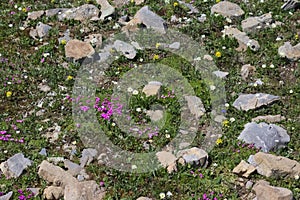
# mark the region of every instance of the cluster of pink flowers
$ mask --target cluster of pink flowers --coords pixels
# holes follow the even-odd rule
[[[198,177],[203,178],[204,177],[202,173],[201,174],[201,169],[199,169],[196,171],[191,170],[190,173],[191,174],[195,177],[200,176]]]
[[[7,130],[1,130],[0,133],[0,140],[5,141],[12,141],[20,143],[24,143],[24,138],[19,139],[15,138],[13,138],[11,134],[8,134]],[[11,128],[17,132],[19,128],[18,127],[16,124],[12,123],[11,126]],[[13,120],[11,118],[7,118],[6,120],[5,118],[5,122],[9,122]],[[16,120],[17,123],[23,123],[23,120]]]
[[[213,191],[209,193],[204,193],[201,198],[198,198],[198,200],[222,200],[220,199],[224,196],[221,194],[217,194],[219,195],[215,194],[215,192]],[[192,195],[193,197],[196,195]]]
[[[18,192],[20,195],[18,197],[19,200],[23,200],[32,199],[30,198],[34,197],[34,193],[29,189],[26,189],[27,192],[25,193],[30,193],[26,196],[23,190],[19,189]]]
[[[162,95],[159,97],[163,99],[170,98],[175,98],[175,94],[173,89],[171,93],[170,90],[167,95]]]
[[[99,112],[102,114],[100,114],[103,119],[109,120],[113,114],[117,114],[121,115],[122,113],[122,108],[123,106],[119,103],[115,103],[113,102],[118,100],[118,98],[114,98],[109,101],[106,97],[101,103],[99,97],[96,97],[94,108]]]

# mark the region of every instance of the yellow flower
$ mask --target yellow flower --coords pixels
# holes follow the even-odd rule
[[[55,0],[51,0],[51,3],[55,3]]]
[[[220,1],[221,0],[216,0],[216,3],[219,3]]]
[[[61,39],[61,44],[64,45],[68,42],[64,39],[62,41]]]
[[[73,77],[69,75],[67,78],[67,80],[72,80],[73,78]]]
[[[22,8],[22,11],[25,12],[28,10],[26,8]]]
[[[134,0],[130,0],[131,3],[134,3]]]
[[[222,123],[223,126],[225,127],[229,127],[229,121],[228,120],[224,120]]]
[[[156,54],[153,56],[153,60],[155,60],[159,59],[159,55]]]
[[[219,137],[216,141],[217,146],[218,145],[223,143],[222,139],[220,138]]]
[[[299,35],[297,33],[295,36],[296,41],[298,38],[299,40]]]
[[[220,51],[217,51],[215,54],[215,56],[218,58],[222,56],[220,55],[222,55]]]
[[[7,98],[11,97],[12,93],[11,91],[7,91],[6,93],[6,97],[9,97]]]
[[[178,6],[178,2],[174,2],[173,5],[174,7]]]
[[[158,47],[162,45],[160,43],[156,43],[156,48],[160,48]]]

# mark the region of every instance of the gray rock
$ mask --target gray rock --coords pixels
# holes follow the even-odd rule
[[[179,49],[180,47],[180,42],[175,42],[171,44],[170,43],[169,48],[174,49]]]
[[[32,164],[32,161],[27,158],[26,159],[22,153],[18,153],[11,157],[6,161],[1,163],[0,166],[0,168],[3,173],[6,177],[7,179],[11,178],[15,178],[19,177],[26,168]]]
[[[65,168],[69,169],[68,170],[68,173],[72,174],[74,176],[78,175],[82,169],[82,167],[79,167],[81,166],[77,164],[72,162],[71,161],[66,159],[65,161],[64,159],[64,164]]]
[[[191,4],[189,3],[187,3],[183,1],[178,1],[178,3],[190,9],[190,12],[189,10],[188,14],[199,13],[199,10]]]
[[[80,159],[80,165],[82,168],[86,165],[90,164],[96,157],[98,152],[97,151],[96,149],[88,148],[89,149],[85,149],[82,151],[82,155]]]
[[[46,16],[49,17],[56,16],[54,15],[60,14],[67,11],[69,9],[65,8],[56,8],[52,9],[46,10]]]
[[[260,16],[254,17],[250,17],[246,19],[241,22],[243,32],[250,33],[252,33],[260,29],[262,29],[270,26],[271,22],[273,21],[272,19],[272,15],[271,13],[267,13]]]
[[[41,10],[43,11],[37,11],[29,12],[28,15],[27,20],[35,20],[41,17],[45,12],[46,11]]]
[[[280,98],[281,97],[268,94],[262,93],[259,93],[255,94],[242,94],[234,101],[233,106],[237,109],[246,111],[258,108],[264,105],[266,105],[271,104],[271,103],[280,99]]]
[[[40,152],[39,153],[40,155],[47,156],[47,153],[45,148],[42,148]]]
[[[164,20],[159,16],[150,10],[148,6],[144,6],[135,14],[134,19],[137,19],[137,21],[145,25],[147,28],[152,29],[158,32],[162,33],[166,33],[166,25]]]
[[[48,156],[47,161],[52,162],[55,164],[58,164],[60,162],[64,162],[65,160],[65,158],[63,157],[49,157]]]
[[[225,78],[229,73],[227,72],[219,71],[215,71],[213,72],[217,77],[221,78]]]
[[[241,75],[243,80],[245,81],[248,77],[249,75],[253,75],[255,73],[256,69],[255,67],[249,64],[245,64],[247,65],[243,65],[241,69]]]
[[[243,15],[244,13],[244,12],[237,4],[229,2],[230,1],[222,1],[212,6],[211,11],[212,15],[213,13],[217,13],[225,17],[238,17]]]
[[[6,194],[2,196],[0,196],[0,200],[10,200],[11,196],[12,198],[13,192],[11,191]]]
[[[146,116],[149,116],[151,120],[152,121],[156,122],[162,119],[163,119],[163,113],[165,113],[161,110],[148,110],[146,114],[148,115]]]
[[[292,191],[286,188],[270,186],[268,181],[260,180],[254,185],[252,190],[255,192],[257,200],[293,200],[293,196]]]
[[[285,57],[291,60],[296,61],[300,58],[300,43],[296,44],[298,45],[293,46],[289,43],[291,42],[285,42],[283,46],[279,47],[278,52],[278,53],[281,57]]]
[[[91,34],[87,36],[84,41],[89,43],[96,48],[97,48],[101,47],[102,43],[102,34]]]
[[[33,38],[33,39],[37,39],[38,36],[37,31],[36,29],[31,28],[29,34],[29,36]]]
[[[203,150],[196,147],[192,147],[192,148],[184,150],[179,151],[176,156],[178,158],[183,158],[185,164],[193,164],[201,166],[203,166],[207,165],[208,160],[208,156],[207,152]]]
[[[259,116],[252,119],[252,123],[253,122],[265,121],[269,123],[273,123],[282,121],[286,119],[284,116],[278,115],[268,115],[264,116]]]
[[[113,14],[115,10],[115,8],[109,4],[110,3],[106,0],[96,0],[97,2],[101,7],[101,13],[100,20],[104,20],[105,18],[106,17]]]
[[[34,197],[37,197],[39,194],[40,188],[26,188],[29,190],[34,194]]]
[[[142,91],[147,97],[150,96],[160,95],[159,94],[160,90],[162,85],[162,83],[154,81],[153,81],[151,82],[150,82],[146,85],[144,87]]]
[[[123,55],[129,59],[133,59],[136,55],[136,51],[134,47],[132,45],[122,41],[118,40],[117,39],[114,43],[113,47],[118,51],[122,52]]]
[[[71,40],[70,35],[70,30],[68,29],[64,32],[64,36],[59,38],[58,39],[60,45],[62,42],[62,41],[69,42]]]
[[[245,187],[247,189],[251,189],[254,183],[251,181],[247,181]]]
[[[233,170],[233,173],[240,175],[246,178],[250,176],[250,174],[251,174],[257,169],[252,165],[248,164],[246,161],[242,160]]]
[[[78,60],[92,55],[96,52],[95,51],[91,44],[75,39],[74,40],[70,40],[65,46],[65,54],[67,58],[73,58],[76,60]]]
[[[245,51],[248,47],[252,50],[255,51],[259,50],[260,46],[258,42],[255,40],[249,38],[245,32],[242,32],[240,31],[236,28],[231,27],[228,27],[221,31],[225,33],[224,34],[234,38],[238,40],[239,46],[236,50],[239,51]]]
[[[188,107],[191,113],[196,116],[197,120],[198,119],[203,115],[204,115],[205,111],[204,105],[203,104],[201,100],[201,99],[196,96],[185,96],[185,100],[187,101],[188,105]]]
[[[259,152],[254,155],[251,155],[248,160],[248,162],[252,165],[256,167],[258,173],[264,176],[269,177],[280,178],[284,178],[288,177],[294,179],[295,177],[300,175],[300,163],[294,160],[292,160],[288,158],[280,156],[276,156],[271,154],[260,152]]]
[[[243,141],[249,144],[254,144],[256,148],[261,148],[262,151],[267,152],[271,151],[272,150],[276,150],[285,146],[290,140],[290,136],[288,135],[286,130],[278,126],[273,124],[269,124],[262,122],[258,124],[254,122],[251,122],[246,124],[244,129],[240,135],[239,135],[238,139]]]
[[[39,22],[36,27],[37,35],[41,38],[42,38],[48,35],[49,32],[52,27],[46,24],[44,24],[41,22]]]
[[[97,18],[99,15],[100,11],[95,5],[89,4],[85,4],[76,8],[72,8],[65,10],[64,9],[57,13],[58,19],[60,21],[62,21],[66,19],[69,20],[73,19],[75,20],[84,21],[89,20],[95,17]]]

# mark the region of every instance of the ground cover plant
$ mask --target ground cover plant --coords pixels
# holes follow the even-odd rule
[[[175,92],[176,88],[162,86],[158,96],[146,96],[143,92],[143,88],[128,87],[123,93],[130,96],[126,112],[127,119],[134,124],[139,124],[140,129],[130,124],[126,128],[130,135],[118,127],[118,122],[111,116],[120,114],[125,105],[120,102],[120,97],[112,95],[116,83],[130,70],[147,63],[168,65],[182,74],[189,82],[196,94],[202,101],[207,112],[200,118],[196,137],[191,146],[200,146],[203,140],[205,127],[209,125],[211,102],[210,92],[214,90],[187,61],[159,48],[161,44],[157,42],[156,49],[143,51],[139,49],[135,58],[131,60],[121,55],[104,74],[104,80],[98,82],[95,98],[74,96],[73,89],[82,61],[74,62],[64,56],[66,41],[57,41],[68,28],[72,37],[82,41],[88,34],[101,33],[104,41],[121,32],[121,25],[117,26],[119,18],[126,15],[133,17],[137,11],[145,5],[165,20],[169,28],[173,28],[189,36],[205,49],[219,70],[230,73],[224,78],[226,97],[223,112],[226,118],[222,122],[223,135],[217,140],[213,149],[209,153],[209,162],[207,167],[201,168],[195,165],[178,165],[176,172],[170,173],[164,168],[144,174],[133,174],[112,169],[95,161],[86,166],[86,171],[90,178],[106,189],[105,199],[135,199],[144,196],[154,199],[182,199],[193,200],[200,199],[223,200],[242,199],[252,191],[241,185],[240,177],[232,172],[233,168],[260,150],[252,144],[247,144],[237,139],[244,127],[252,118],[263,115],[282,115],[286,119],[275,123],[285,128],[290,136],[290,141],[286,147],[271,153],[278,155],[300,162],[300,78],[299,60],[290,60],[279,55],[278,48],[288,41],[293,45],[300,43],[300,10],[285,11],[280,8],[283,2],[278,0],[245,1],[231,0],[246,12],[242,18],[229,19],[219,15],[211,14],[210,8],[221,1],[205,0],[186,1],[198,9],[199,13],[188,14],[189,9],[175,0],[163,1],[145,0],[142,5],[136,5],[136,1],[130,1],[126,5],[117,7],[114,13],[104,20],[83,22],[72,20],[58,21],[56,16],[48,17],[44,16],[35,20],[27,20],[28,12],[58,8],[67,8],[76,7],[88,3],[100,7],[96,1],[90,0],[69,1],[65,0],[38,1],[28,0],[0,1],[0,85],[0,160],[0,164],[19,152],[33,162],[18,178],[8,179],[0,172],[0,197],[13,190],[12,199],[43,199],[43,190],[49,184],[37,174],[39,164],[48,157],[57,157],[72,158],[72,162],[79,163],[82,150],[86,148],[77,131],[82,125],[74,122],[72,115],[74,103],[82,113],[96,110],[98,121],[108,138],[115,144],[129,151],[140,152],[150,152],[167,144],[176,136],[180,122],[180,109],[179,98]],[[273,19],[283,24],[266,28],[254,33],[249,33],[249,37],[258,41],[260,45],[259,51],[252,51],[249,47],[244,51],[235,50],[239,45],[236,39],[223,35],[224,26],[236,25],[241,31],[241,21],[250,16],[259,16],[268,12],[272,13]],[[234,109],[233,103],[241,93],[265,93],[281,96],[280,100],[259,109],[244,111]],[[256,173],[247,178],[243,178],[242,182],[253,181],[264,179],[277,186],[291,189],[295,199],[300,199],[300,186],[299,177],[291,178],[266,178]],[[30,27],[35,27],[40,22],[53,26],[47,36],[40,39],[30,37]],[[148,125],[152,121],[146,112],[151,109],[164,109],[162,121]],[[256,71],[246,79],[241,76],[240,69],[245,64],[256,66]],[[40,193],[35,197],[28,188],[40,188]],[[203,13],[207,19],[202,23],[198,19]],[[72,151],[66,151],[66,145],[77,147]],[[39,153],[43,148],[47,149],[47,157]],[[174,15],[179,21],[170,20]],[[259,79],[263,84],[254,82]]]

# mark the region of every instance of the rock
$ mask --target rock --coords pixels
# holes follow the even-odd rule
[[[284,178],[289,177],[294,179],[295,177],[300,175],[300,163],[298,163],[298,162],[285,157],[279,156],[277,156],[270,154],[262,152],[259,152],[254,155],[251,155],[248,160],[248,162],[252,165],[256,167],[258,173],[264,176],[269,177],[280,178]]]
[[[246,81],[246,80],[250,74],[253,75],[255,73],[256,69],[255,67],[249,64],[245,64],[247,65],[243,65],[241,69],[241,75],[243,80]]]
[[[55,8],[53,9],[46,10],[46,16],[49,17],[55,16],[55,15],[63,13],[67,11],[68,10],[70,9],[64,8]]]
[[[279,187],[270,186],[268,181],[260,180],[254,186],[252,190],[255,192],[257,200],[293,200],[293,195],[291,190],[285,188]]]
[[[156,81],[152,81],[150,82],[146,85],[144,87],[142,91],[144,94],[145,92],[146,97],[159,95],[160,90],[162,85],[162,83]]]
[[[207,54],[203,56],[203,59],[211,61],[213,61],[213,57]]]
[[[247,189],[251,189],[253,185],[253,182],[251,181],[247,181],[245,187]]]
[[[276,125],[272,124],[267,124],[263,122],[262,122],[258,124],[254,122],[251,122],[246,124],[244,129],[240,135],[239,135],[238,139],[243,141],[249,144],[254,144],[256,148],[261,148],[262,151],[267,152],[271,151],[272,150],[276,150],[285,146],[290,140],[290,136],[288,135],[286,130]]]
[[[258,30],[258,29],[262,29],[266,27],[269,27],[272,21],[272,15],[271,13],[267,13],[260,16],[254,17],[250,17],[246,19],[241,22],[243,32],[250,33],[252,33]]]
[[[201,16],[197,18],[198,21],[202,23],[204,23],[205,22],[207,18],[206,14],[201,14]]]
[[[179,49],[180,47],[180,42],[175,42],[171,44],[170,43],[169,48],[174,49]]]
[[[98,18],[100,10],[94,5],[90,4],[85,4],[76,8],[72,8],[64,10],[64,9],[57,13],[58,15],[58,19],[59,21],[68,20],[76,20],[83,21],[90,20],[93,18]]]
[[[41,10],[43,11],[37,11],[29,12],[28,15],[27,20],[35,20],[41,17],[45,12],[46,11]]]
[[[140,5],[144,3],[144,0],[135,0],[135,3],[136,5]]]
[[[96,149],[88,148],[89,149],[85,149],[82,151],[82,155],[80,159],[80,165],[82,168],[86,165],[88,165],[96,158],[97,154],[98,153]]]
[[[128,4],[130,1],[131,0],[114,0],[113,2],[114,6],[116,6],[118,8],[124,7],[123,6]]]
[[[47,85],[45,85],[41,83],[41,84],[38,85],[38,89],[39,89],[44,92],[48,92],[52,89]]]
[[[52,199],[50,200],[55,199],[59,199],[63,197],[63,189],[62,187],[50,186],[46,188],[45,187],[43,195],[45,199],[50,199],[48,200]]]
[[[11,196],[12,198],[13,192],[11,191],[6,194],[1,196],[0,195],[0,200],[10,200]]]
[[[47,156],[47,152],[45,148],[42,148],[40,152],[39,153],[40,155]]]
[[[81,172],[79,171],[83,170],[81,166],[80,168],[80,165],[77,164],[72,162],[71,161],[66,159],[65,161],[64,159],[64,164],[65,168],[69,169],[68,170],[67,172],[71,174],[72,176],[76,176]]]
[[[192,147],[192,148],[184,150],[179,151],[176,156],[178,158],[183,158],[185,164],[189,163],[187,164],[202,166],[206,166],[208,161],[208,156],[207,152],[203,150],[196,147]]]
[[[289,43],[291,42],[285,42],[283,46],[279,47],[278,52],[278,53],[281,57],[285,57],[291,60],[295,61],[299,59],[300,57],[300,43],[296,44],[298,45],[293,46]]]
[[[37,35],[38,37],[37,30],[35,29],[30,29],[29,36],[33,38],[34,39],[36,39]]]
[[[165,113],[161,110],[149,110],[146,112],[147,116],[149,116],[151,120],[152,121],[156,122],[162,119],[163,117],[163,113]]]
[[[135,200],[153,200],[151,198],[145,197],[140,197]]]
[[[216,4],[211,7],[211,13],[217,13],[225,17],[239,17],[243,15],[244,13],[244,12],[237,4],[229,2],[230,1],[222,1]]]
[[[188,105],[188,107],[191,113],[196,116],[197,120],[198,119],[203,115],[204,115],[205,111],[204,105],[203,104],[201,100],[201,99],[196,96],[185,96],[185,100],[187,101]]]
[[[199,13],[199,10],[191,4],[189,3],[187,3],[183,1],[178,1],[178,3],[190,9],[190,12],[189,10],[188,14]]]
[[[101,13],[100,20],[104,20],[105,18],[106,17],[114,13],[115,9],[113,6],[111,6],[107,0],[96,0],[97,2],[101,7]]]
[[[100,48],[102,44],[102,34],[90,34],[92,35],[88,35],[85,39],[84,42],[88,42],[89,43],[96,48]]]
[[[224,34],[234,38],[238,40],[239,46],[236,50],[239,51],[245,51],[247,48],[248,46],[251,50],[255,51],[259,50],[260,46],[258,42],[255,40],[249,38],[246,33],[239,31],[237,28],[227,27],[221,32],[224,32]]]
[[[294,9],[295,10],[300,9],[300,2],[297,0],[289,0],[285,2],[281,7],[281,9],[285,10],[285,11]]]
[[[37,197],[39,194],[40,188],[26,188],[29,190],[33,193],[34,197]]]
[[[93,55],[95,52],[95,51],[91,45],[92,44],[90,44],[86,42],[80,41],[76,39],[72,40],[70,40],[65,46],[65,53],[67,58],[73,58],[76,60],[78,60],[86,57],[89,56]]]
[[[1,163],[0,165],[0,169],[7,179],[14,178],[18,178],[26,168],[32,164],[32,161],[27,158],[26,159],[22,153],[18,153],[11,157],[6,161]]]
[[[39,22],[36,27],[37,35],[41,38],[42,38],[48,35],[49,32],[52,27],[46,24],[44,24],[41,22]]]
[[[233,173],[235,173],[244,177],[247,178],[251,175],[249,174],[252,174],[256,169],[255,167],[247,163],[247,162],[243,160],[238,164],[240,165],[238,165],[233,169]]]
[[[90,200],[99,200],[103,199],[105,195],[105,191],[101,188],[98,185],[94,180],[89,181],[78,182],[75,184],[70,184],[66,185],[64,192],[64,199],[67,200],[79,200],[83,199]]]
[[[164,151],[159,151],[161,152],[157,152],[156,155],[158,159],[163,167],[167,167],[168,172],[170,173],[177,170],[176,166],[176,162],[177,158],[170,152]]]
[[[259,116],[252,119],[252,123],[253,122],[265,121],[269,123],[273,123],[282,121],[286,119],[284,116],[278,115],[268,115],[264,116]]]
[[[129,59],[133,59],[136,55],[136,51],[134,47],[132,45],[122,41],[118,40],[116,40],[113,45],[114,48],[118,51],[122,52],[124,56],[128,58]]]
[[[255,94],[242,94],[234,101],[233,106],[237,109],[246,111],[258,108],[264,105],[268,105],[275,101],[279,100],[280,98],[281,97],[272,95],[268,94],[262,93],[259,93]]]
[[[57,164],[60,162],[64,162],[65,160],[65,158],[63,157],[49,157],[48,156],[47,161],[52,162],[56,165]]]
[[[221,78],[225,78],[229,73],[227,72],[219,71],[215,71],[213,72],[217,77]]]
[[[70,31],[68,28],[65,32],[63,37],[58,38],[59,44],[63,43],[61,42],[63,41],[67,43],[68,42],[71,40],[70,35]]]
[[[123,31],[136,31],[138,28],[138,24],[144,24],[148,29],[152,29],[158,32],[163,34],[166,33],[166,24],[164,20],[159,16],[150,10],[148,6],[144,6],[136,13],[133,19],[129,21],[125,27],[123,27]]]

